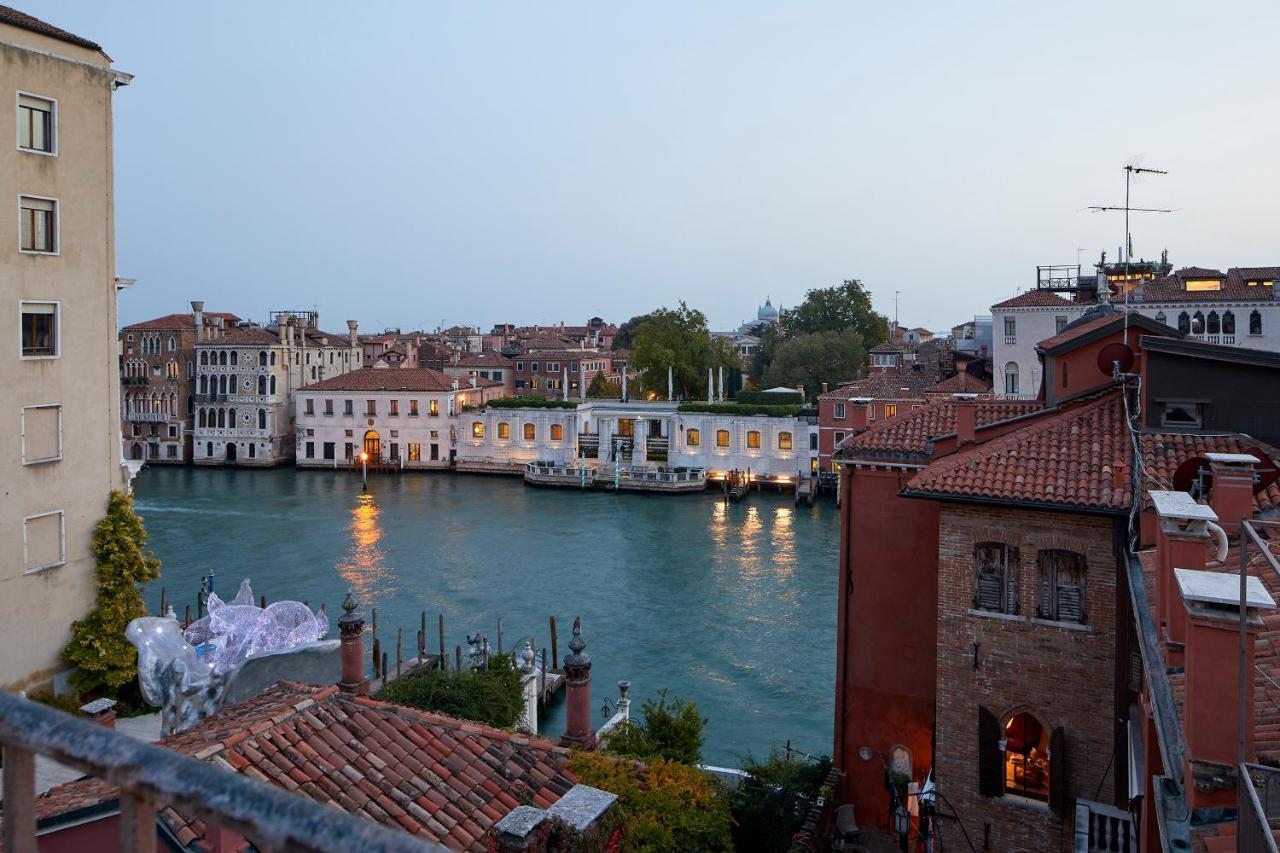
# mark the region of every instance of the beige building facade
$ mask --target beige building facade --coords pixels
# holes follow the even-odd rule
[[[112,69],[111,60],[98,45],[12,10],[0,6],[0,91],[6,105],[0,109],[0,204],[8,208],[0,218],[0,289],[11,348],[0,357],[0,406],[6,427],[0,434],[0,604],[0,690],[20,690],[48,684],[63,667],[59,654],[70,636],[70,622],[83,617],[94,601],[92,531],[104,514],[111,489],[128,489],[129,476],[121,458],[113,201],[112,102],[114,90],[129,82],[130,76]]]

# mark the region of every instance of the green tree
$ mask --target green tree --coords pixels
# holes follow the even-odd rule
[[[586,398],[618,398],[621,394],[621,387],[620,382],[611,382],[606,380],[604,372],[598,372],[589,384],[586,394]]]
[[[605,746],[607,752],[646,761],[658,757],[690,765],[700,764],[706,722],[693,703],[675,699],[668,703],[666,690],[658,692],[658,701],[646,700],[642,706],[643,717],[639,720],[633,719],[609,736]]]
[[[615,351],[621,349],[631,349],[634,333],[641,323],[652,317],[654,312],[648,314],[638,315],[631,318],[620,325],[612,341],[611,349]]]
[[[506,729],[514,728],[524,712],[524,703],[520,672],[514,666],[510,656],[492,656],[486,669],[457,671],[421,670],[392,681],[376,695],[379,699]]]
[[[851,330],[860,334],[867,348],[888,340],[889,328],[887,318],[872,309],[870,294],[858,280],[850,279],[835,287],[810,289],[806,294],[805,301],[793,308],[784,310],[779,319],[784,336],[788,338],[803,334]]]
[[[711,337],[704,314],[681,301],[677,309],[661,308],[653,312],[635,328],[632,340],[630,365],[642,372],[643,388],[665,396],[667,389],[668,367],[672,369],[674,389],[677,396],[687,398],[705,397],[707,370],[721,367],[732,368],[739,365],[726,343]]]
[[[827,757],[814,761],[789,757],[775,748],[766,761],[756,761],[748,754],[741,768],[747,775],[728,796],[733,818],[733,836],[736,850],[754,853],[783,853],[791,849],[793,834],[799,829],[818,797],[823,795],[822,787],[831,763]]]
[[[115,693],[136,679],[137,653],[125,637],[125,630],[132,619],[147,615],[139,585],[159,577],[160,561],[144,552],[147,536],[141,518],[133,511],[133,497],[114,490],[109,497],[107,514],[95,529],[92,540],[92,549],[96,559],[95,580],[97,591],[94,608],[85,619],[73,623],[71,640],[63,651],[63,657],[77,668],[72,680],[79,690],[86,693]]]
[[[761,380],[761,385],[766,388],[779,386],[792,387],[803,385],[807,396],[811,398],[818,393],[823,382],[833,386],[837,383],[854,379],[861,375],[867,363],[867,352],[860,334],[850,330],[840,332],[830,331],[802,334],[784,341],[778,345],[771,363]]]

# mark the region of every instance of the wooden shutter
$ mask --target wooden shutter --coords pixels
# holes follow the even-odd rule
[[[1011,614],[1019,614],[1019,551],[1017,547],[1005,546],[1004,551],[1005,604],[1004,612]]]
[[[1002,756],[999,749],[1000,731],[998,720],[988,709],[980,706],[978,710],[978,791],[981,796],[995,797],[1003,795],[1003,765]]]
[[[1062,621],[1084,622],[1085,618],[1084,602],[1086,573],[1085,568],[1085,558],[1080,554],[1059,551],[1055,555],[1055,570],[1057,590],[1058,610],[1057,618]]]
[[[1040,618],[1049,619],[1057,619],[1057,614],[1055,596],[1053,551],[1042,551],[1038,553],[1037,563],[1039,594],[1039,602],[1037,608],[1037,614]]]
[[[980,543],[975,546],[975,609],[999,612],[1004,612],[1005,584],[1004,554],[1002,546],[996,543]]]
[[[1066,792],[1067,764],[1064,730],[1060,727],[1054,729],[1051,735],[1049,746],[1049,788],[1048,797],[1050,809],[1061,818],[1066,814],[1067,796]]]

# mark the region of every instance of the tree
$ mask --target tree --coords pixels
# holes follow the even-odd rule
[[[728,795],[734,821],[733,833],[736,850],[769,853],[791,850],[793,834],[801,828],[805,818],[819,797],[824,795],[822,788],[831,764],[830,759],[824,757],[815,761],[794,758],[774,748],[767,760],[758,762],[748,755],[743,762],[742,769],[747,775]]]
[[[606,748],[608,752],[645,761],[658,757],[690,765],[700,764],[704,737],[703,733],[707,720],[700,715],[695,704],[677,699],[668,704],[666,690],[658,692],[659,701],[647,700],[642,704],[643,718],[638,720],[633,719],[608,737]]]
[[[611,349],[615,351],[621,349],[631,349],[633,337],[635,331],[641,323],[652,317],[655,311],[648,314],[634,316],[619,326],[612,341]]]
[[[841,332],[831,331],[802,334],[784,341],[777,347],[772,363],[763,376],[761,384],[765,387],[804,385],[806,396],[817,394],[823,382],[833,386],[837,383],[857,378],[866,366],[867,354],[860,333],[846,330]]]
[[[620,382],[611,382],[606,380],[604,372],[598,372],[590,383],[586,393],[586,398],[619,398],[621,395],[621,389]]]
[[[134,511],[132,497],[114,490],[110,495],[106,517],[95,528],[92,540],[92,549],[96,559],[95,578],[97,590],[94,608],[85,619],[72,623],[72,639],[63,650],[64,659],[78,668],[71,679],[80,691],[114,693],[137,678],[137,652],[124,635],[129,622],[147,614],[139,585],[159,578],[160,561],[144,552],[147,536],[141,520]]]
[[[674,388],[677,396],[688,398],[704,397],[706,393],[706,378],[708,369],[731,368],[738,364],[729,347],[723,341],[711,338],[704,315],[681,300],[678,309],[660,308],[648,315],[633,332],[630,364],[642,372],[643,388],[666,395],[668,368],[672,371]]]
[[[524,700],[520,674],[509,656],[490,656],[487,668],[461,671],[421,670],[392,681],[378,693],[377,698],[387,701],[507,729],[515,727],[524,712]]]
[[[791,337],[803,334],[851,330],[860,334],[866,347],[871,347],[888,340],[889,328],[887,318],[872,309],[870,294],[859,281],[851,278],[838,287],[809,289],[803,302],[794,308],[782,311],[780,322],[784,336]]]

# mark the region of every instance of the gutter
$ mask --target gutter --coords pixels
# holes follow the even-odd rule
[[[1130,510],[1122,509],[1051,503],[1052,502],[997,498],[922,491],[909,489],[904,489],[898,493],[903,497],[935,500],[943,502],[974,503],[1002,507],[1067,512],[1108,517],[1128,517]]]

